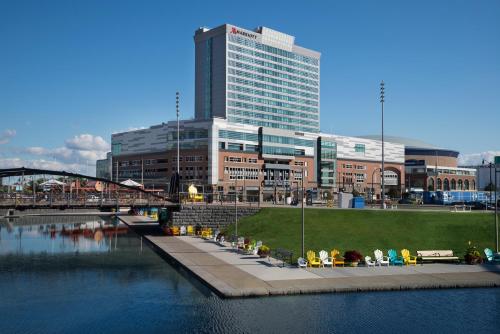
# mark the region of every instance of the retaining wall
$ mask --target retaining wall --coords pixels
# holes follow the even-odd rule
[[[194,225],[199,224],[210,227],[224,227],[234,223],[236,214],[234,206],[183,206],[180,211],[172,213],[171,221],[174,226],[187,225]],[[260,210],[258,207],[238,207],[237,212],[238,219],[255,214]]]

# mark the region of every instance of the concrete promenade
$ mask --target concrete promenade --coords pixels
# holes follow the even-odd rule
[[[201,238],[188,236],[174,237],[144,234],[143,237],[148,240],[156,251],[172,260],[202,281],[220,296],[225,298],[334,292],[369,291],[472,287],[500,287],[500,265],[481,265],[431,264],[397,267],[360,267],[312,268],[302,269],[292,266],[281,267],[281,262],[274,259],[262,259],[256,256],[238,253],[227,243],[223,246]],[[136,220],[143,222],[148,219],[123,216],[119,218],[129,224]]]
[[[194,237],[179,237],[145,236],[154,245],[211,287],[221,297],[237,297],[335,292],[394,290],[472,287],[500,287],[500,265],[473,266],[450,264],[430,264],[400,267],[315,268],[301,269],[294,267],[280,267],[281,262],[274,259],[262,259],[256,256],[239,254],[229,246],[222,247],[213,242]]]

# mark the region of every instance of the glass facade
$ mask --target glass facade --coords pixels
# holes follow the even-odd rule
[[[227,33],[227,51],[226,116],[229,121],[233,122],[293,131],[310,132],[319,132],[319,58],[311,57],[285,50],[234,34]]]
[[[318,184],[322,187],[335,187],[335,175],[336,171],[337,157],[337,146],[335,142],[321,137],[319,136],[317,146],[318,144],[318,167],[317,174]]]

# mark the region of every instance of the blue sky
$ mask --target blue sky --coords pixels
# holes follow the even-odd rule
[[[458,150],[475,159],[500,149],[500,1],[255,1],[67,1],[4,1],[0,3],[0,166],[25,164],[29,161],[54,167],[94,165],[93,159],[105,152],[112,132],[151,125],[175,118],[175,91],[181,91],[181,113],[183,118],[191,118],[194,112],[194,30],[200,26],[214,27],[226,22],[250,29],[263,25],[295,36],[297,44],[321,52],[321,130],[346,135],[376,134],[380,132],[379,81],[386,81],[386,133],[419,139],[440,146]]]

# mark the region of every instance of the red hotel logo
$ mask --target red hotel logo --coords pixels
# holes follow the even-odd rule
[[[245,32],[245,31],[238,30],[237,28],[233,27],[231,29],[231,33],[234,34],[238,34],[248,38],[257,39],[257,35]]]

